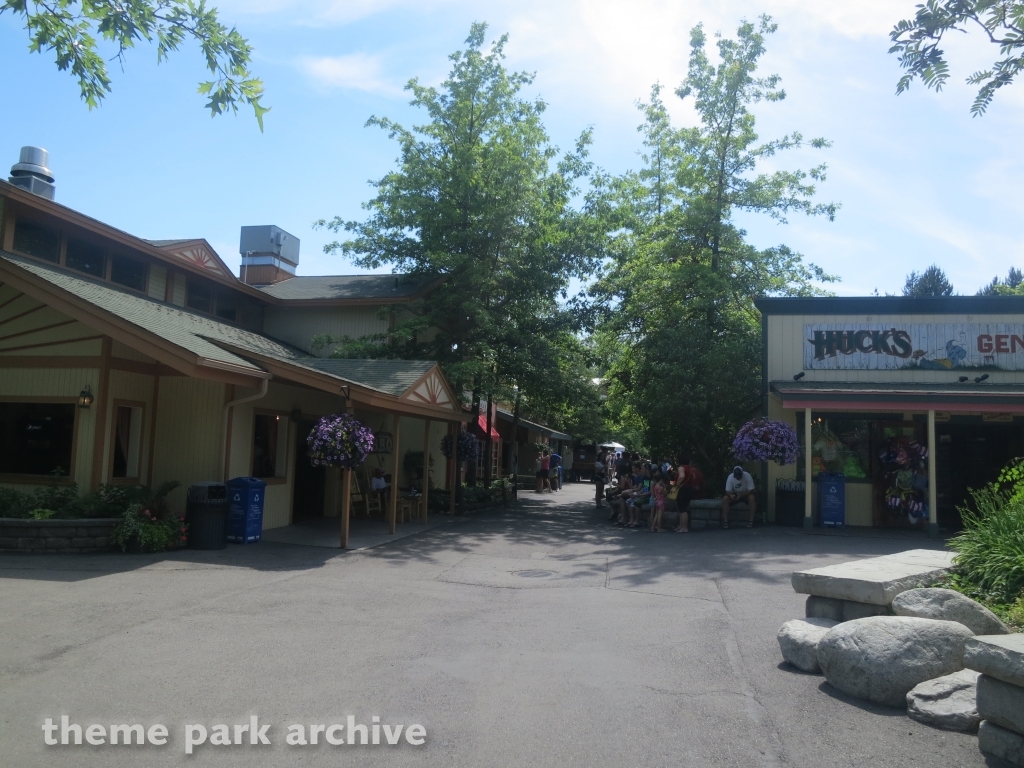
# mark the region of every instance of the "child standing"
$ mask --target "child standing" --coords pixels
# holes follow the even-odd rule
[[[662,532],[665,530],[660,526],[665,508],[668,490],[665,482],[663,472],[657,471],[654,477],[654,482],[652,488],[652,506],[650,526],[650,530],[654,532]]]

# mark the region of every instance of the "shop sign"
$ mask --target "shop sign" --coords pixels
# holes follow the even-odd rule
[[[949,370],[1024,370],[1024,325],[1010,324],[920,324],[865,323],[861,324],[804,324],[804,369],[911,369],[944,371]]]
[[[393,435],[389,432],[379,432],[374,435],[374,446],[373,453],[382,454],[390,454],[393,450]]]

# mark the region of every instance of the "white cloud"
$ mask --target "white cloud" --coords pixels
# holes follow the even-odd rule
[[[338,56],[300,56],[296,63],[303,72],[319,86],[326,89],[357,90],[387,96],[401,95],[402,88],[389,80],[382,74],[382,56],[362,53],[354,53]]]

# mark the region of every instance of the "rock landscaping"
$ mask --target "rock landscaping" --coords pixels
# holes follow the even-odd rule
[[[918,549],[890,555],[796,572],[792,576],[792,586],[796,592],[841,600],[880,606],[889,606],[897,595],[909,589],[930,584],[947,573],[952,566],[952,553],[940,551]]]
[[[982,720],[979,731],[979,748],[986,754],[1000,759],[1012,765],[1024,767],[1024,634],[976,636],[966,643],[964,658],[966,666],[980,673],[977,688],[978,713]]]
[[[45,520],[0,518],[0,550],[28,552],[57,552],[80,553],[109,551],[113,549],[112,534],[120,519],[116,518],[69,519]]]
[[[919,684],[963,669],[964,646],[974,633],[959,623],[910,617],[874,616],[837,624],[818,643],[817,660],[827,681],[836,688],[853,696],[887,706],[906,707],[906,695]]]
[[[892,610],[897,615],[955,621],[967,626],[976,635],[1007,634],[1011,631],[990,610],[979,603],[953,590],[937,588],[921,588],[909,590],[898,595],[892,601]]]
[[[1024,634],[1010,634],[1010,630],[990,609],[954,590],[926,587],[941,577],[951,568],[951,553],[928,550],[913,550],[892,555],[793,573],[792,582],[795,591],[806,594],[805,619],[786,622],[779,631],[778,640],[784,660],[803,672],[821,672],[830,685],[852,696],[886,706],[905,707],[913,720],[938,728],[978,734],[979,748],[987,755],[1024,768]]]
[[[940,729],[973,733],[977,732],[981,719],[978,712],[976,696],[979,673],[969,670],[963,670],[919,684],[908,693],[906,699],[908,715],[911,719]]]
[[[821,669],[817,660],[817,647],[820,640],[838,621],[820,618],[810,618],[803,620],[794,620],[786,622],[780,629],[777,637],[784,660],[802,671],[810,673],[820,673]]]

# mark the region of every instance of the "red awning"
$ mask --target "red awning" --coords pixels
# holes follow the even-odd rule
[[[487,432],[487,421],[486,414],[481,414],[473,426],[475,426],[480,435],[486,438]],[[491,435],[491,439],[496,441],[501,439],[501,435],[494,427],[493,422],[492,421]]]

